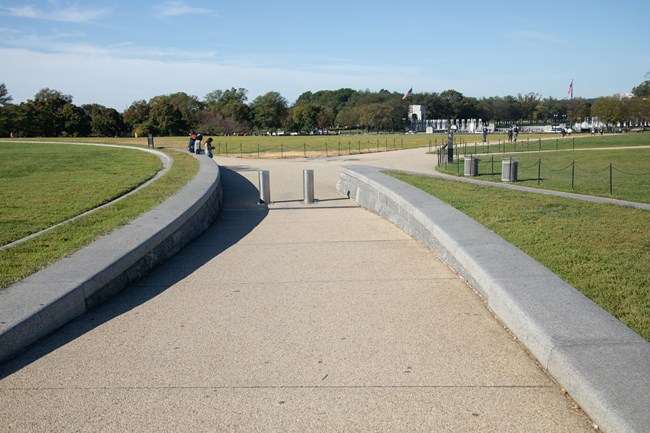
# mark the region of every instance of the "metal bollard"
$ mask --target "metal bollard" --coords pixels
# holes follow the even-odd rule
[[[259,178],[259,189],[260,195],[259,199],[258,204],[270,204],[270,175],[269,171],[265,170],[261,170],[258,172]]]
[[[314,203],[314,174],[313,170],[303,170],[303,179],[304,201],[305,204],[310,204]]]

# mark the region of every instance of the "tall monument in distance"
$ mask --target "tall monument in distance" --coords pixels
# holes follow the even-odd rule
[[[408,119],[410,123],[410,129],[415,132],[425,132],[426,112],[426,107],[422,105],[409,105],[408,112]]]

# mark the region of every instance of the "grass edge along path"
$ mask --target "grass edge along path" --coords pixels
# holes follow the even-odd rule
[[[388,172],[394,177],[423,190],[471,217],[528,254],[650,342],[650,216],[647,211],[614,205],[583,202],[566,198],[514,191],[499,188],[394,172]]]
[[[58,227],[6,250],[0,251],[0,290],[22,279],[75,252],[124,225],[153,208],[182,189],[198,173],[199,163],[192,155],[172,150],[160,149],[171,157],[173,162],[169,171],[159,179],[135,193],[107,207]]]

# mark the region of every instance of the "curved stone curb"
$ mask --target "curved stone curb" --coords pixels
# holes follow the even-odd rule
[[[210,158],[198,157],[200,164],[199,172],[185,188],[149,212],[137,218],[130,223],[75,253],[7,288],[0,292],[0,362],[11,357],[32,343],[62,326],[120,291],[128,285],[146,275],[151,269],[171,256],[210,226],[221,210],[223,198],[218,165]]]
[[[477,222],[429,194],[382,173],[381,169],[373,167],[349,166],[341,168],[337,189],[360,205],[386,218],[423,243],[473,286],[485,299],[489,307],[534,356],[546,371],[554,377],[600,428],[609,433],[646,432],[650,422],[650,344],[604,310],[529,256]]]

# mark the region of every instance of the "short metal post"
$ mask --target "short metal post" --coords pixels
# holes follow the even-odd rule
[[[314,170],[303,170],[303,179],[304,201],[305,204],[310,204],[314,203]]]
[[[258,204],[270,204],[270,175],[269,171],[265,170],[260,170],[258,174],[259,174],[259,189],[260,195],[259,199]]]
[[[609,166],[610,188],[610,195],[614,194],[613,193],[613,166],[611,161]]]

